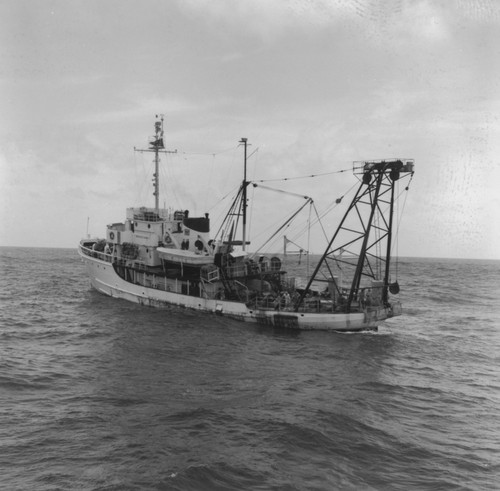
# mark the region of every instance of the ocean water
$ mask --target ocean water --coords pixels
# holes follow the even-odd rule
[[[157,310],[106,297],[92,291],[75,249],[0,248],[0,488],[7,490],[381,490],[500,490],[500,261],[405,259],[399,263],[399,280],[405,315],[386,322],[377,333],[346,334],[279,330],[173,308]]]

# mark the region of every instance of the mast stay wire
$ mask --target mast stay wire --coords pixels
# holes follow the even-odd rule
[[[174,165],[172,161],[170,166],[169,162],[165,161],[165,165],[160,166],[159,172],[163,175],[164,179],[161,179],[164,189],[164,194],[169,195],[173,195],[174,200],[180,207],[180,201],[175,189],[167,184],[166,183],[172,182]],[[239,144],[216,152],[177,152],[177,155],[181,155],[185,158],[191,156],[208,156],[212,157],[212,167],[211,178],[213,173],[213,169],[215,165],[215,157],[219,155],[231,152],[239,148]],[[139,196],[136,197],[136,202],[141,204],[144,200],[142,197],[147,186],[147,179],[139,179],[142,184],[138,192]],[[210,207],[209,212],[214,208],[229,195],[233,193],[238,187],[237,185],[234,189],[233,187],[230,192]],[[145,162],[145,158],[141,158],[140,162],[143,174],[147,175]],[[138,161],[136,153],[134,151],[134,168],[137,174],[137,165]],[[248,159],[254,155],[260,148],[256,148],[247,158]],[[208,202],[208,196],[204,201]],[[167,155],[165,160],[169,159]],[[207,207],[207,203],[205,203],[205,208]]]
[[[226,194],[221,198],[214,202],[207,211],[210,213],[226,199],[235,192],[239,190],[241,191],[241,183],[234,187]],[[214,160],[213,159],[213,163],[215,163],[215,156],[222,153],[233,152],[238,149],[241,145],[237,145],[237,146],[217,153],[207,154],[191,154],[194,155],[212,155]],[[215,222],[219,222],[222,216],[227,216],[227,211],[221,210],[218,216],[216,217]],[[259,150],[258,146],[248,157],[247,155],[247,160],[255,154]],[[229,177],[229,173],[226,173],[226,183]],[[255,174],[256,168],[255,170],[256,164],[254,164],[254,168],[253,173]],[[252,214],[250,220],[250,227],[251,223]],[[233,155],[233,163],[234,161],[234,153]],[[232,164],[231,168],[235,167]],[[249,184],[253,181],[248,181]],[[221,231],[219,230],[216,235]],[[233,199],[236,199],[236,195]],[[251,211],[253,212],[253,207]]]
[[[210,171],[208,183],[205,189],[204,205],[203,208],[206,209],[207,207],[208,199],[210,191],[212,185],[212,181],[214,172],[215,161],[216,155],[212,153],[211,158],[210,167]]]
[[[240,184],[238,184],[219,200],[208,209],[207,212],[210,213],[219,205],[231,195],[235,195],[233,194],[240,188]],[[221,209],[218,215],[213,222],[218,223],[221,219],[221,217],[226,215],[227,214],[227,210]],[[232,200],[236,199],[236,196],[233,196]]]
[[[234,152],[240,147],[238,145],[215,152],[185,152],[187,151],[177,152],[177,155],[181,156],[183,160],[190,161],[189,157],[211,157],[211,171],[209,181],[210,184],[206,188],[204,208],[207,212],[211,212],[229,196],[235,192],[238,189],[239,185],[232,187],[230,191],[220,199],[211,200],[209,195],[210,185],[213,181],[213,175],[215,166],[218,164],[216,157],[222,154],[226,154],[232,152],[233,154],[232,162],[230,166],[230,169],[234,168],[234,158],[235,160]],[[227,189],[226,185],[229,179],[231,172],[226,172],[225,175],[226,179],[222,187]],[[222,215],[224,211],[219,214]],[[173,192],[175,195],[175,190]]]
[[[134,169],[136,176],[136,181],[141,183],[135,197],[135,205],[140,206],[148,203],[150,189],[149,184],[147,177],[154,173],[154,161],[149,161],[146,165],[146,157],[142,151],[141,153],[141,157],[139,160],[142,170],[142,176],[139,176],[137,165],[138,161],[137,152],[134,152]]]
[[[233,147],[214,152],[185,152],[187,151],[177,152],[176,150],[176,154],[186,160],[191,156],[208,156],[212,158],[211,165],[210,184],[212,181],[213,170],[215,165],[215,157],[219,155],[228,153],[236,150],[239,146],[233,146]],[[163,182],[172,182],[171,179],[174,175],[172,174],[174,165],[170,166],[166,165],[160,167],[160,172],[165,168],[166,175],[164,173],[165,180],[164,178]],[[175,189],[166,189],[167,193],[170,191],[173,195],[179,206],[180,204],[180,200],[176,194]],[[205,201],[205,209],[208,203],[208,196],[206,196]],[[142,160],[143,168],[144,166],[144,161]],[[208,194],[208,187],[207,192]]]
[[[141,177],[139,180],[139,175],[137,167],[138,161],[137,154],[138,153],[134,152],[134,169],[136,180],[137,182],[141,183],[138,190],[136,189],[135,204],[142,202],[143,189],[146,184],[146,180]],[[146,172],[144,164],[144,160],[142,157],[140,160],[143,175],[146,175]]]
[[[170,157],[170,162],[167,162],[170,154],[167,153],[164,158],[166,164],[160,167],[160,173],[162,173],[165,178],[163,180],[167,196],[169,192],[173,196],[173,200],[177,205],[177,207],[180,207],[182,202],[180,200],[175,187],[170,184],[175,182],[174,175],[174,157]]]

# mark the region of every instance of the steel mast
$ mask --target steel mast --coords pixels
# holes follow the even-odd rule
[[[155,196],[155,212],[158,213],[159,211],[159,147],[164,148],[163,143],[163,115],[161,118],[161,122],[156,121],[155,126],[155,140],[153,143],[155,155],[155,162],[154,185],[154,191],[153,195]]]
[[[155,134],[150,141],[148,149],[136,149],[134,146],[134,150],[141,153],[146,152],[153,152],[154,154],[155,171],[153,175],[153,184],[154,190],[153,194],[155,198],[155,213],[159,215],[159,166],[160,160],[159,156],[160,152],[167,153],[177,153],[177,150],[173,151],[169,151],[164,149],[163,137],[164,133],[163,127],[164,121],[164,114],[156,115],[159,120],[155,121]]]
[[[240,143],[244,144],[244,174],[242,194],[242,250],[245,251],[246,249],[246,231],[247,209],[247,187],[249,183],[247,181],[247,138],[241,138]]]

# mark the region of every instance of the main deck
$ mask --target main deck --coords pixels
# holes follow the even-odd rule
[[[376,329],[379,323],[388,317],[402,313],[399,304],[393,306],[389,309],[379,306],[366,306],[358,311],[346,313],[339,311],[332,301],[317,296],[309,298],[296,310],[291,301],[287,304],[281,301],[277,302],[271,295],[250,296],[250,291],[243,283],[241,295],[246,296],[246,301],[227,299],[224,294],[223,285],[219,279],[189,278],[169,277],[167,272],[161,270],[153,271],[141,264],[131,264],[130,261],[115,258],[111,253],[93,251],[89,243],[81,242],[78,252],[86,264],[92,286],[101,293],[153,307],[177,306],[229,317],[242,321],[258,323],[277,327],[310,330],[356,331]]]

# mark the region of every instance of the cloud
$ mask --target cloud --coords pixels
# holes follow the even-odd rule
[[[319,28],[338,23],[355,13],[355,7],[351,6],[349,2],[325,0],[316,0],[312,1],[304,0],[276,0],[272,1],[264,0],[253,0],[252,2],[225,0],[182,0],[178,2],[180,9],[189,15],[194,15],[211,23],[216,23],[235,30],[243,30],[264,40],[268,41],[274,39],[290,29],[302,29]]]
[[[228,0],[183,0],[178,2],[178,6],[185,14],[217,24],[231,30],[236,29],[250,34],[268,42],[273,41],[291,31],[299,35],[310,33],[315,34],[322,30],[347,30],[354,43],[361,38],[369,38],[383,44],[389,38],[398,43],[412,42],[416,39],[438,41],[449,38],[449,19],[453,22],[460,10],[446,2],[390,0],[382,2],[378,0],[357,0],[353,1],[335,0],[255,0],[251,2]]]
[[[491,207],[497,204],[495,183],[500,180],[495,163],[499,152],[500,67],[497,62],[500,39],[498,4],[489,0],[427,1],[332,0],[248,1],[222,0],[135,1],[77,2],[26,3],[9,1],[1,4],[3,28],[0,33],[6,69],[2,75],[1,176],[4,208],[14,244],[24,242],[25,230],[19,218],[27,216],[46,224],[45,216],[64,215],[63,222],[81,225],[63,233],[51,223],[51,236],[34,229],[29,244],[70,246],[77,241],[88,215],[100,234],[107,222],[120,220],[127,205],[151,203],[150,155],[135,156],[132,148],[144,146],[153,130],[154,114],[165,113],[166,146],[180,152],[166,163],[165,192],[180,206],[199,207],[198,213],[238,184],[241,177],[241,149],[237,148],[239,139],[246,136],[258,152],[251,159],[252,174],[257,178],[304,175],[351,167],[351,160],[398,157],[416,158],[416,174],[406,209],[408,214],[407,251],[418,254],[419,231],[431,229],[424,254],[468,252],[474,242],[478,257],[486,247],[477,243],[499,235]],[[291,191],[312,195],[321,209],[352,185],[352,175],[346,173],[318,180],[288,182]],[[278,209],[283,201],[265,197],[270,206]],[[214,157],[210,154],[232,148],[232,152]],[[442,231],[447,231],[450,243],[443,244]],[[41,243],[43,237],[50,237],[51,243]]]

